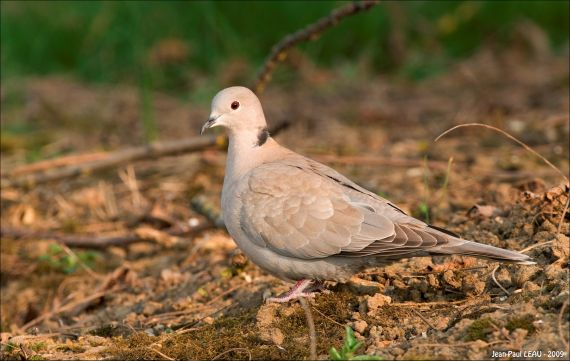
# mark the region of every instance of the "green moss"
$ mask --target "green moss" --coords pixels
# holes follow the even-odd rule
[[[30,349],[36,352],[47,349],[47,346],[45,342],[36,342],[29,345]]]
[[[465,340],[468,341],[472,341],[479,340],[488,341],[488,336],[494,329],[493,325],[494,325],[493,321],[487,317],[486,318],[482,318],[474,321],[472,324],[467,327],[466,331]]]
[[[285,336],[282,350],[259,339],[259,332],[256,325],[257,308],[248,309],[234,315],[221,317],[213,324],[196,326],[190,332],[164,334],[157,337],[150,336],[143,332],[138,332],[126,337],[113,338],[113,345],[107,350],[111,357],[118,359],[132,360],[139,359],[156,359],[158,354],[149,348],[150,344],[160,345],[159,352],[176,359],[210,359],[231,349],[236,350],[223,355],[227,359],[248,359],[251,355],[251,359],[304,359],[308,357],[309,351],[308,331],[304,312],[299,303],[288,306],[293,312],[276,316],[275,327],[280,329]],[[358,307],[358,301],[355,295],[343,291],[319,296],[313,306],[318,312],[313,312],[318,339],[324,342],[318,342],[318,354],[326,354],[331,346],[342,347],[344,330],[334,322],[343,324],[353,310]]]
[[[527,330],[529,335],[534,333],[537,330],[533,323],[535,320],[534,316],[530,314],[527,314],[522,316],[513,318],[507,323],[505,327],[511,332],[518,328]]]

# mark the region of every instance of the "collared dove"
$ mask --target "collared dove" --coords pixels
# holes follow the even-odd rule
[[[331,168],[296,153],[278,144],[269,134],[261,103],[252,91],[244,87],[231,87],[221,91],[213,98],[210,117],[201,130],[223,125],[229,133],[229,145],[222,194],[222,209],[225,225],[238,246],[250,260],[268,272],[282,279],[297,282],[288,293],[268,301],[284,302],[311,294],[309,290],[321,281],[327,280],[344,281],[365,268],[385,265],[403,258],[420,256],[460,254],[500,261],[533,265],[532,259],[523,254],[462,239],[450,232],[427,224],[408,215],[389,201],[361,187]]]

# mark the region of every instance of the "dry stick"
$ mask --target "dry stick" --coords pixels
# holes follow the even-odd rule
[[[562,225],[564,221],[566,213],[568,209],[570,202],[570,187],[567,196],[567,200],[565,206],[563,210],[559,224],[557,228],[557,234],[560,234]]]
[[[121,164],[148,159],[155,159],[161,157],[193,152],[215,147],[224,147],[227,142],[227,138],[223,135],[210,135],[172,141],[158,142],[138,147],[134,147],[123,149],[108,153],[106,157],[102,159],[51,169],[45,172],[32,174],[12,179],[2,179],[1,183],[1,187],[31,187],[38,184],[89,174],[98,171],[115,167]],[[287,128],[290,123],[285,121],[270,129],[270,133],[274,135]],[[88,159],[88,155],[84,155],[85,159]]]
[[[508,138],[512,140],[542,160],[560,175],[561,175],[568,184],[570,180],[561,171],[543,156],[534,150],[523,142],[519,140],[505,131],[490,125],[479,123],[468,123],[466,124],[461,124],[453,127],[445,131],[437,137],[434,141],[435,142],[439,141],[442,137],[454,130],[459,128],[475,126],[483,127],[489,129],[493,130],[502,134]]]
[[[411,310],[430,328],[435,331],[437,331],[437,328],[434,327],[420,312],[414,309]]]
[[[352,2],[344,6],[334,10],[327,16],[299,30],[292,34],[286,36],[273,47],[271,52],[265,61],[263,66],[257,77],[254,88],[257,94],[263,93],[265,86],[270,80],[273,72],[277,64],[285,60],[288,50],[302,42],[313,40],[317,39],[320,34],[327,29],[336,25],[345,18],[363,11],[368,10],[379,2],[378,0],[366,0],[359,2]]]
[[[117,166],[121,164],[139,160],[183,153],[201,150],[215,145],[224,143],[223,136],[210,135],[210,136],[199,137],[167,142],[159,142],[138,147],[133,147],[109,153],[106,158],[94,161],[54,169],[50,171],[21,177],[17,177],[12,180],[3,180],[2,187],[8,186],[17,187],[31,186],[52,181],[64,179],[92,173],[92,172],[110,168]]]
[[[301,305],[305,312],[307,323],[309,329],[310,349],[310,360],[317,360],[317,351],[316,349],[317,345],[317,341],[314,322],[311,310],[309,305],[307,301],[304,297],[300,297],[299,300]]]
[[[31,164],[22,165],[9,172],[10,176],[20,176],[24,174],[32,173],[58,167],[94,161],[103,159],[108,156],[108,152],[96,152],[98,153],[78,154],[74,154],[53,159],[42,160]]]
[[[0,230],[0,237],[7,237],[19,239],[54,239],[69,247],[73,247],[93,249],[104,249],[113,246],[125,247],[133,243],[148,242],[152,240],[142,238],[138,235],[134,234],[129,234],[121,236],[109,237],[87,236],[79,236],[65,235],[60,233],[47,231],[32,231],[12,228],[2,227]],[[164,232],[173,236],[179,236],[197,233],[214,226],[210,223],[204,221],[193,227],[172,227],[175,229]]]
[[[20,329],[25,330],[40,323],[41,322],[54,316],[65,312],[69,312],[73,316],[79,313],[93,303],[110,292],[119,290],[123,287],[117,287],[117,281],[124,277],[129,270],[127,267],[121,266],[108,275],[101,283],[95,291],[95,293],[84,298],[61,306],[56,309],[41,315],[23,325]]]
[[[113,289],[108,289],[103,291],[98,292],[78,301],[71,303],[65,305],[53,311],[43,314],[28,322],[21,327],[22,330],[25,330],[40,323],[41,322],[54,316],[61,313],[72,310],[77,307],[82,308],[87,305],[91,304],[93,302],[109,293]]]

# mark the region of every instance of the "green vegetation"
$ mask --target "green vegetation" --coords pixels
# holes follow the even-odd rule
[[[78,1],[27,2],[3,1],[1,5],[1,79],[22,75],[62,73],[70,74],[91,82],[131,82],[140,86],[143,100],[149,89],[162,89],[181,93],[201,87],[194,83],[197,73],[211,77],[231,59],[243,59],[249,66],[250,77],[276,41],[323,16],[342,3],[337,1],[324,1],[301,3],[293,1],[267,2],[202,1],[190,2],[168,1],[153,2],[131,1],[122,2]],[[416,1],[412,2],[381,4],[369,12],[352,17],[325,33],[318,42],[302,45],[302,50],[319,65],[328,66],[348,62],[354,64],[359,57],[368,57],[376,71],[391,71],[396,67],[404,76],[419,79],[441,71],[454,59],[468,56],[483,42],[490,41],[500,44],[509,40],[515,28],[525,19],[532,21],[546,32],[555,49],[568,43],[569,27],[569,3],[558,1],[465,1]],[[393,43],[395,31],[404,36],[406,56],[402,63],[394,54]],[[154,137],[152,116],[146,113],[147,137]]]
[[[486,317],[474,321],[471,325],[468,326],[466,330],[465,341],[472,341],[479,340],[488,341],[488,336],[492,333],[494,329],[494,323],[490,318]]]
[[[506,325],[505,328],[511,332],[518,328],[527,330],[528,334],[532,334],[537,330],[534,324],[535,318],[532,314],[527,314],[522,316],[512,318]]]
[[[331,347],[329,352],[331,360],[380,360],[384,359],[378,356],[370,355],[362,355],[354,356],[355,352],[363,345],[362,343],[357,341],[355,337],[354,332],[350,326],[346,326],[346,334],[345,341],[340,351],[338,351],[335,347]]]
[[[83,264],[88,267],[92,267],[98,255],[95,251],[82,251],[75,253],[68,254],[63,247],[57,244],[50,244],[46,253],[39,256],[40,267],[43,267],[50,270],[53,270],[67,274],[73,273]]]

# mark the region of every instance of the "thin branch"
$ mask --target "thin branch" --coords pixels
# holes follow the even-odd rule
[[[567,200],[562,213],[561,216],[560,221],[557,228],[557,234],[560,234],[561,232],[562,225],[564,222],[565,217],[570,203],[570,186],[567,195]]]
[[[1,180],[1,187],[30,187],[40,184],[94,173],[94,172],[112,168],[126,163],[148,159],[156,159],[161,157],[193,152],[199,151],[213,147],[217,147],[224,148],[227,143],[227,139],[225,135],[210,135],[171,141],[158,142],[137,147],[132,147],[107,153],[105,157],[100,152],[92,154],[92,157],[88,154],[75,156],[75,160],[80,159],[88,160],[80,163],[72,162],[65,166],[57,168],[46,168],[45,164],[38,168],[46,171],[27,175],[4,179]],[[291,124],[287,121],[283,121],[270,129],[270,134],[275,135],[286,128]],[[65,162],[58,162],[54,159],[50,164],[55,166],[67,163]]]
[[[435,331],[437,331],[437,328],[432,325],[420,312],[414,309],[411,310],[430,328]]]
[[[288,51],[293,47],[302,42],[314,40],[318,38],[322,32],[336,25],[343,19],[356,14],[360,12],[368,10],[378,3],[380,0],[365,0],[358,2],[352,2],[342,7],[333,10],[328,16],[324,17],[313,23],[299,30],[292,34],[287,35],[274,46],[270,54],[265,61],[263,66],[257,77],[254,87],[256,93],[261,94],[264,90],[265,86],[270,80],[273,72],[278,63],[284,61]]]
[[[70,317],[76,315],[91,305],[95,303],[111,291],[115,291],[121,287],[118,284],[130,270],[126,267],[119,267],[105,278],[94,292],[86,297],[70,303],[61,306],[56,309],[46,313],[44,313],[24,324],[20,329],[24,331],[56,315],[64,313],[68,313]]]
[[[224,144],[225,140],[224,136],[220,136],[210,135],[211,136],[196,137],[173,141],[159,142],[138,147],[132,147],[109,153],[107,157],[98,160],[81,163],[48,170],[48,171],[10,179],[2,180],[2,187],[32,187],[38,184],[69,178],[76,177],[115,167],[122,164],[140,160],[196,151],[202,150],[220,144]]]
[[[559,169],[543,156],[526,144],[505,131],[490,125],[479,123],[469,123],[465,124],[461,124],[453,127],[445,131],[437,137],[434,141],[435,142],[439,141],[442,137],[454,130],[459,128],[468,127],[481,127],[493,130],[505,136],[520,145],[528,151],[536,156],[545,162],[549,166],[554,170],[568,183],[569,181],[568,177]]]
[[[307,301],[303,296],[299,300],[301,305],[305,312],[307,323],[309,329],[310,351],[310,360],[317,360],[317,351],[316,349],[317,345],[317,341],[315,327],[313,318],[311,310],[309,305]]]
[[[7,237],[19,239],[53,239],[69,247],[73,247],[93,249],[104,249],[113,246],[125,247],[133,243],[146,242],[152,241],[152,239],[143,237],[134,233],[121,236],[110,237],[88,236],[65,235],[57,232],[45,231],[35,231],[13,228],[2,227],[0,230],[0,237]],[[203,221],[194,226],[175,227],[163,233],[173,236],[179,236],[198,233],[213,226],[210,222]]]

